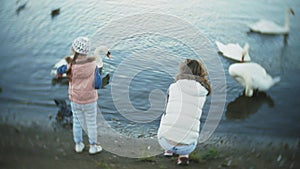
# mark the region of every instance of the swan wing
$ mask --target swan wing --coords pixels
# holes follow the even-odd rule
[[[284,27],[279,25],[271,21],[267,20],[261,20],[251,25],[249,25],[250,30],[252,30],[252,31],[261,33],[266,34],[281,34],[286,33],[289,31]]]
[[[260,91],[266,91],[268,90],[273,86],[280,81],[280,77],[277,77],[273,78],[268,74],[264,75],[266,76],[261,76],[254,79],[253,86],[253,88],[258,89]]]
[[[241,61],[243,49],[239,44],[232,44],[232,43],[225,45],[223,43],[216,41],[217,46],[219,50],[223,55],[223,56],[237,61]]]
[[[251,68],[252,72],[251,76],[252,82],[252,87],[261,91],[265,91],[272,87],[272,86],[278,82],[279,82],[280,78],[273,79],[266,71],[262,66],[256,63],[251,63]]]
[[[65,59],[66,58],[63,58],[57,62],[53,67],[55,69],[56,69],[61,66],[63,65],[67,65],[67,63]]]
[[[232,64],[229,68],[229,74],[242,86],[246,88],[247,86],[251,86],[251,88],[260,90],[261,91],[265,91],[267,90],[280,81],[280,77],[273,78],[270,76],[262,66],[256,63],[252,62],[253,63],[238,63]]]

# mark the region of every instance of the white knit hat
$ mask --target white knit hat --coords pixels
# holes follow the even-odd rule
[[[88,54],[90,49],[89,40],[87,37],[79,37],[75,39],[72,44],[72,47],[74,51],[80,54],[86,55]]]

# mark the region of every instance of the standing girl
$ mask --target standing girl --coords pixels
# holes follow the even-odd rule
[[[86,57],[90,50],[89,39],[85,37],[78,37],[73,41],[72,46],[72,51],[74,55],[73,59],[71,60],[66,69],[58,68],[58,74],[64,73],[63,70],[66,70],[67,75],[69,79],[69,98],[71,102],[71,107],[73,114],[73,137],[75,144],[75,150],[78,154],[83,151],[85,146],[83,143],[82,134],[82,125],[86,124],[90,147],[89,148],[89,154],[95,154],[102,151],[102,147],[97,144],[97,124],[96,120],[97,112],[97,105],[98,95],[97,91],[93,86],[94,80],[94,76],[96,65],[95,57]]]
[[[178,165],[185,165],[189,164],[189,154],[195,149],[198,142],[199,133],[200,129],[200,120],[202,112],[202,109],[206,99],[206,96],[210,94],[211,90],[210,84],[206,78],[207,73],[203,65],[199,61],[195,60],[186,59],[180,66],[179,73],[177,74],[175,83],[171,84],[168,90],[168,96],[165,114],[162,115],[160,125],[158,131],[158,141],[161,146],[165,151],[164,156],[172,156],[174,153],[179,155],[177,162]]]

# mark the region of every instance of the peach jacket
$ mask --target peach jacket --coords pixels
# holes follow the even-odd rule
[[[95,58],[78,58],[75,64],[72,65],[72,69],[71,74],[72,72],[72,77],[70,81],[69,82],[69,99],[73,102],[74,102],[78,104],[86,104],[94,102],[98,100],[98,93],[96,89],[95,90],[93,86],[94,80],[94,76],[96,65]]]

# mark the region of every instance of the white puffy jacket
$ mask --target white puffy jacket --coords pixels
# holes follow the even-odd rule
[[[170,85],[169,90],[169,96],[166,108],[166,112],[162,115],[160,125],[158,132],[158,138],[162,137],[166,139],[177,143],[186,144],[191,144],[195,142],[199,137],[200,123],[200,118],[202,113],[202,109],[205,102],[208,91],[197,81],[193,80],[182,79]]]

